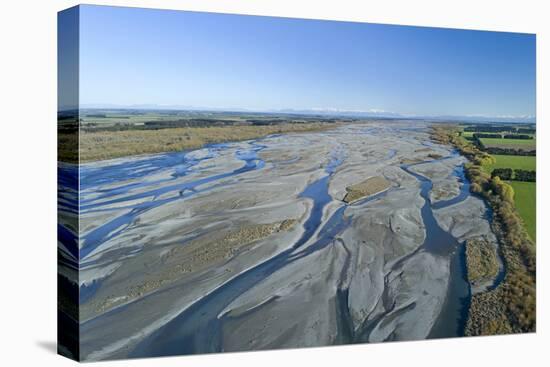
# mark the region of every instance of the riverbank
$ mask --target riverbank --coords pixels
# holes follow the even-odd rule
[[[296,132],[309,132],[333,129],[339,125],[335,123],[283,123],[285,124],[255,126],[251,125],[172,128],[153,130],[94,131],[80,131],[79,135],[80,143],[80,162],[87,162],[138,155],[197,149],[209,144],[246,140],[264,137],[273,134]],[[59,160],[64,160],[68,158],[60,155]]]
[[[489,335],[528,332],[534,332],[536,328],[536,251],[534,243],[530,240],[514,205],[512,188],[497,177],[492,178],[481,168],[491,157],[460,137],[456,128],[450,125],[433,127],[432,139],[440,143],[452,145],[471,161],[465,165],[466,173],[471,182],[471,191],[482,196],[493,209],[492,228],[499,241],[506,270],[505,278],[496,288],[472,295],[465,335]],[[483,255],[484,251],[471,251],[467,266],[470,278],[475,277],[474,270],[478,273],[492,273],[492,262],[476,258]]]

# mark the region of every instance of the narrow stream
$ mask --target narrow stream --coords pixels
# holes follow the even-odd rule
[[[469,194],[469,185],[465,183],[461,186],[461,191],[459,195],[451,200],[440,202],[435,205],[431,204],[430,193],[433,185],[431,180],[409,169],[414,165],[403,165],[402,169],[417,179],[421,185],[421,195],[425,202],[421,209],[421,213],[426,230],[426,237],[422,246],[423,250],[438,256],[450,258],[450,274],[446,298],[441,312],[428,338],[437,338],[452,337],[464,335],[464,330],[471,296],[470,285],[467,279],[465,256],[465,248],[452,235],[441,228],[434,217],[433,209],[438,209],[453,205],[467,198]],[[455,174],[461,171],[455,170]]]

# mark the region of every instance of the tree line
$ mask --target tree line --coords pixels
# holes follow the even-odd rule
[[[515,132],[516,128],[512,126],[485,126],[475,125],[473,126],[468,126],[464,128],[464,131],[471,132]]]
[[[534,137],[529,135],[523,134],[506,134],[504,135],[496,133],[475,133],[472,135],[474,139],[487,138],[493,138],[502,139],[500,138],[509,139],[514,139],[529,140],[534,139]]]
[[[529,150],[509,148],[495,147],[486,147],[482,144],[480,144],[480,147],[486,152],[490,154],[499,155],[505,155],[528,156],[536,156],[536,150]]]
[[[536,156],[536,149],[528,150],[514,148],[508,147],[486,147],[477,135],[479,134],[474,134],[473,137],[474,142],[479,148],[487,153],[497,155],[506,155],[529,156]]]
[[[536,182],[536,171],[532,170],[517,169],[505,168],[497,168],[492,171],[491,176],[493,178],[497,176],[504,180],[509,180],[529,182]]]
[[[464,131],[471,132],[484,132],[495,133],[504,132],[524,134],[536,134],[536,129],[532,128],[520,128],[512,126],[497,126],[475,125],[464,127]]]

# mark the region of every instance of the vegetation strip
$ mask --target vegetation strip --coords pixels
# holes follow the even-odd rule
[[[466,240],[466,252],[468,281],[474,286],[485,281],[493,279],[498,274],[499,268],[496,247],[484,239]]]
[[[375,194],[385,190],[391,185],[384,177],[378,176],[374,176],[376,177],[371,177],[362,182],[349,186],[346,189],[347,192],[343,200],[344,202],[349,203],[353,202],[358,200]]]
[[[470,162],[465,165],[466,174],[471,183],[471,191],[480,195],[486,200],[493,210],[492,228],[499,241],[506,268],[506,274],[502,283],[495,289],[473,295],[469,312],[466,328],[465,335],[487,335],[511,333],[534,332],[536,328],[536,255],[535,244],[530,240],[523,223],[514,205],[514,191],[511,185],[504,182],[498,176],[492,177],[481,166],[494,163],[494,158],[461,137],[457,127],[449,125],[440,125],[433,128],[432,139],[440,144],[450,144],[456,147]],[[470,256],[482,256],[482,251],[470,251]],[[469,272],[472,265],[472,257],[467,259]],[[478,259],[477,263],[482,263],[482,259]],[[468,277],[476,276],[469,273]]]
[[[80,131],[80,162],[86,162],[143,154],[148,154],[196,149],[200,148],[207,144],[254,139],[273,134],[296,132],[305,132],[332,129],[338,124],[330,123],[282,123],[277,125],[249,126],[222,126],[200,127],[180,127],[152,130],[90,131]],[[70,160],[70,156],[65,159],[60,156],[60,160]]]

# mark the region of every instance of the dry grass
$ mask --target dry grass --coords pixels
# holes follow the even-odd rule
[[[498,288],[488,292],[479,293],[474,295],[471,300],[470,308],[465,331],[465,335],[470,336],[478,336],[497,335],[515,333],[511,325],[510,321],[507,316],[507,309],[506,304],[503,300],[504,296],[503,287]]]
[[[262,126],[240,126],[173,128],[154,130],[99,131],[95,132],[80,132],[80,162],[101,160],[127,156],[194,149],[200,148],[206,144],[252,139],[279,133],[302,132],[331,129],[335,127],[335,124],[312,123],[305,123],[301,124],[285,124]]]
[[[78,134],[75,130],[75,132],[58,132],[58,161],[62,162],[71,163],[78,163]]]
[[[496,247],[492,244],[483,239],[479,239],[475,240],[468,240],[466,243],[467,270],[468,278],[471,284],[476,284],[495,277],[499,270],[499,265],[497,257]]]

